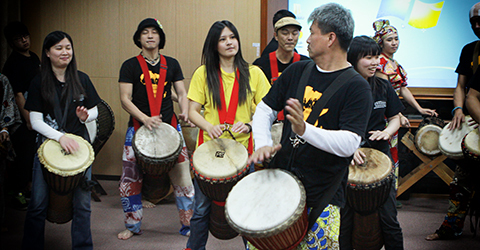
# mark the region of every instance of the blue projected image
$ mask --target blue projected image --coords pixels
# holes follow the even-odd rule
[[[306,41],[309,35],[309,28],[311,24],[307,20],[311,12],[317,7],[330,2],[336,2],[351,10],[355,23],[355,36],[362,35],[374,36],[373,24],[376,19],[390,19],[390,24],[397,28],[400,41],[400,46],[394,57],[407,71],[408,87],[455,88],[458,75],[455,72],[463,46],[478,39],[474,34],[469,23],[469,10],[478,0],[376,0],[289,0],[289,10],[295,14],[302,25],[302,33],[297,46],[299,53],[308,56],[307,45]]]

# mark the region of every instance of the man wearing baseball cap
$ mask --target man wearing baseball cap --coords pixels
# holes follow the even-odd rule
[[[259,66],[272,84],[276,81],[280,74],[292,63],[302,60],[311,60],[307,57],[299,54],[294,51],[300,34],[301,26],[299,22],[292,16],[284,16],[284,17],[276,21],[274,27],[274,37],[278,44],[277,50],[262,56],[254,61],[253,64]],[[284,120],[283,112],[278,113],[278,120]]]
[[[119,186],[121,199],[124,212],[125,230],[118,234],[118,238],[125,240],[135,235],[141,234],[141,224],[143,217],[143,207],[152,207],[161,199],[149,198],[150,201],[142,201],[142,186],[145,186],[144,175],[139,170],[132,146],[132,140],[136,130],[142,125],[151,130],[158,126],[163,122],[170,124],[181,133],[181,127],[174,112],[172,97],[172,85],[175,90],[181,112],[177,117],[188,123],[188,103],[182,70],[177,60],[160,54],[160,50],[164,48],[165,42],[165,34],[162,26],[158,20],[151,18],[145,18],[139,25],[133,37],[134,44],[141,49],[140,54],[125,61],[120,69],[119,84],[121,104],[124,110],[130,114],[123,153],[123,171]],[[183,137],[181,141],[183,146],[182,151],[172,170],[168,174],[173,186],[181,224],[180,234],[187,236],[190,234],[190,219],[193,213],[193,202],[194,190],[189,169],[189,161]]]

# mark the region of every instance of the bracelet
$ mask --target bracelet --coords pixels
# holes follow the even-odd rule
[[[248,128],[249,129],[247,133],[253,132],[252,131],[252,126],[248,123],[244,123]]]
[[[6,133],[9,135],[9,134],[8,130],[2,129],[0,132],[1,133],[5,132]]]
[[[454,107],[451,112],[452,116],[454,116],[454,112],[458,109],[464,110],[463,109],[463,108],[459,106],[455,107]]]
[[[384,131],[380,131],[388,135],[388,136],[390,140],[391,136],[388,132]]]

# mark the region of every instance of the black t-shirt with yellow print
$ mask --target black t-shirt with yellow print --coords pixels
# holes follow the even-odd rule
[[[328,188],[332,185],[336,175],[349,165],[352,157],[340,157],[321,150],[307,143],[300,146],[296,151],[291,170],[287,165],[292,153],[292,147],[289,138],[291,134],[291,124],[286,118],[281,140],[282,148],[274,157],[271,166],[275,168],[282,168],[294,172],[301,180],[306,189],[307,195],[307,206],[313,206],[319,200]],[[348,130],[361,136],[365,134],[372,107],[372,96],[370,88],[366,80],[357,74],[335,93],[322,110],[314,126],[329,130]],[[302,61],[293,64],[285,70],[272,87],[268,94],[264,97],[263,101],[274,110],[283,110],[289,98],[295,98],[300,78],[305,67],[309,61]],[[323,92],[345,69],[329,73],[319,72],[316,67],[312,71],[306,87],[303,100],[304,112],[304,121],[308,118],[313,106],[321,97]],[[344,192],[348,174],[346,174],[340,187],[329,204],[337,205],[343,207],[345,203]]]
[[[141,67],[136,57],[132,57],[124,62],[120,70],[119,82],[131,83],[133,84],[132,103],[141,111],[151,117],[147,92]],[[164,56],[167,63],[167,75],[165,79],[163,97],[161,110],[162,120],[169,124],[174,113],[173,104],[171,97],[171,88],[173,83],[184,79],[181,68],[177,60],[168,56]],[[160,62],[153,66],[148,63],[147,64],[152,82],[152,86],[155,93],[158,85],[160,68]],[[132,118],[130,116],[129,126],[133,126]]]

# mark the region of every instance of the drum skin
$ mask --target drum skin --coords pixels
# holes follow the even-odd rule
[[[354,165],[350,165],[346,192],[347,202],[353,209],[359,213],[366,214],[370,213],[376,210],[379,206],[383,204],[388,197],[393,179],[392,163],[389,157],[380,151],[372,148],[359,148],[366,155],[365,162],[362,166]]]
[[[447,127],[451,124],[451,122],[444,126],[439,138],[439,148],[442,153],[449,158],[457,160],[465,158],[464,157],[461,144],[464,137],[473,130],[474,130],[474,126],[469,126],[467,121],[471,119],[469,115],[465,116],[465,121],[461,124],[461,128],[453,129],[455,130],[451,130]]]
[[[475,129],[469,133],[463,138],[461,146],[462,146],[462,150],[465,157],[466,158],[471,160],[477,164],[480,162],[480,137],[479,130]]]
[[[424,154],[429,156],[433,156],[437,155],[441,153],[438,143],[440,134],[445,124],[443,120],[439,118],[433,117],[426,117],[420,124],[415,134],[415,145],[418,150]]]
[[[144,174],[156,175],[160,175],[164,173],[167,173],[174,167],[181,152],[183,145],[181,137],[178,131],[169,124],[162,122],[161,124],[150,131],[147,127],[141,126],[134,135],[132,142],[132,147],[137,160],[137,165]]]
[[[204,143],[197,148],[193,155],[192,160],[194,168],[194,174],[200,188],[207,197],[216,201],[225,201],[229,192],[236,183],[248,173],[248,168],[247,163],[248,157],[248,153],[245,147],[240,143],[230,139],[218,138]]]
[[[290,173],[286,171],[278,169],[265,169],[250,174],[241,180],[234,186],[227,199],[225,207],[225,216],[230,226],[257,248],[262,250],[279,249],[292,249],[298,245],[304,238],[308,229],[308,220],[306,204],[306,195],[305,190],[300,180]]]

